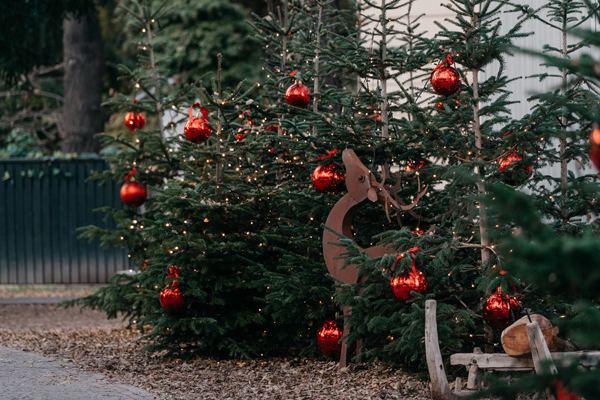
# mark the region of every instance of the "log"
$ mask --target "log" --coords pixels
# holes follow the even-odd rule
[[[501,342],[505,352],[511,356],[521,356],[531,354],[531,348],[527,334],[526,325],[530,323],[529,318],[533,321],[537,322],[548,347],[551,352],[558,352],[573,351],[576,349],[574,345],[558,337],[557,335],[559,331],[558,327],[553,327],[550,321],[542,315],[534,314],[529,317],[526,316],[518,320],[502,332],[501,337]]]

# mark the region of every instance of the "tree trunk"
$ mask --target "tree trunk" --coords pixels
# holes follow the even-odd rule
[[[78,20],[68,14],[63,21],[63,50],[64,72],[64,100],[63,112],[59,126],[61,141],[62,152],[91,153],[100,151],[100,142],[93,136],[103,131],[103,119],[101,107],[102,80],[104,61],[103,44],[98,21],[92,9],[87,16],[83,16]]]

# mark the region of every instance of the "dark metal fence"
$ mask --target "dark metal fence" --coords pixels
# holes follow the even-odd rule
[[[102,250],[97,242],[88,244],[87,239],[78,239],[77,227],[94,224],[103,227],[110,227],[112,223],[103,221],[104,213],[92,210],[107,205],[121,207],[118,185],[112,181],[99,186],[97,181],[85,182],[93,170],[100,171],[110,168],[104,161],[98,159],[46,160],[12,159],[0,161],[0,284],[99,283],[105,283],[114,272],[128,268],[127,252],[122,249]]]

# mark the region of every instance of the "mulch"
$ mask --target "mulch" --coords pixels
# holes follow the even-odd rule
[[[111,381],[136,386],[156,395],[162,399],[316,399],[383,399],[430,400],[429,382],[396,369],[390,369],[378,363],[369,366],[365,364],[351,364],[345,372],[339,372],[335,362],[301,358],[286,359],[220,360],[201,358],[188,361],[167,357],[162,353],[152,353],[142,352],[143,343],[139,341],[140,331],[126,329],[120,321],[108,321],[102,313],[72,308],[65,310],[50,304],[0,305],[0,345],[34,353],[65,361],[72,361],[75,366],[84,370],[104,374]]]

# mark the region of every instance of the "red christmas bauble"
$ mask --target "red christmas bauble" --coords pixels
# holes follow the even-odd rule
[[[120,192],[121,199],[127,206],[134,207],[139,207],[146,202],[148,193],[146,187],[143,183],[136,181],[128,181],[122,185]]]
[[[313,186],[318,192],[327,193],[338,193],[343,189],[344,185],[345,174],[341,167],[332,163],[333,164],[322,165],[318,166],[314,171],[311,178]]]
[[[194,143],[199,144],[206,142],[211,135],[212,131],[210,125],[207,120],[202,117],[195,117],[188,121],[184,127],[184,131],[186,138],[190,141]]]
[[[187,301],[186,296],[182,293],[178,287],[178,281],[174,279],[171,283],[166,285],[164,289],[160,293],[160,303],[164,310],[171,313],[178,313],[184,310]],[[169,273],[166,278],[173,277],[179,277],[179,269],[174,267],[169,267]]]
[[[600,129],[594,128],[590,136],[590,148],[589,153],[590,159],[596,168],[596,169],[600,170]]]
[[[461,81],[460,76],[457,70],[446,63],[438,65],[431,75],[431,80],[432,86],[436,93],[442,95],[449,96],[457,92],[460,86]]]
[[[394,277],[391,281],[390,286],[396,300],[401,303],[405,303],[412,298],[411,292],[414,291],[425,295],[427,291],[427,280],[423,273],[415,269],[415,261],[413,257],[412,262],[412,270],[407,274],[401,274]],[[411,254],[421,249],[417,247],[409,249],[407,252]],[[405,255],[400,254],[397,259],[396,266],[397,266],[399,262]]]
[[[458,109],[461,103],[457,100],[455,100],[455,104],[449,103],[448,105],[453,112]],[[445,110],[444,103],[445,102],[440,102],[436,105],[436,109],[443,111]],[[466,108],[466,103],[465,106]]]
[[[522,161],[523,157],[515,151],[498,160],[499,165],[499,169],[503,174],[500,179],[505,183],[512,186],[516,186],[521,184],[531,177],[533,170],[533,165],[523,165],[517,168],[517,164]]]
[[[296,83],[289,87],[286,92],[285,97],[286,103],[289,105],[301,108],[307,107],[310,101],[311,97],[309,89],[304,85],[300,83]]]
[[[405,171],[406,172],[410,172],[415,171],[416,162],[411,162],[406,166]],[[430,165],[431,164],[427,161],[419,161],[417,168],[419,169]]]
[[[317,336],[317,342],[320,349],[327,357],[337,361],[340,359],[342,345],[339,342],[343,335],[343,325],[332,319],[326,321],[323,326],[319,330]]]
[[[518,319],[521,312],[521,306],[519,302],[515,297],[505,294],[503,294],[498,291],[490,296],[487,300],[483,310],[483,315],[485,322],[494,329],[503,330],[509,326]]]
[[[139,112],[136,114],[135,121],[135,125],[137,129],[143,129],[145,125],[146,121],[146,119],[143,113]]]
[[[127,128],[132,131],[135,131],[137,127],[136,121],[137,115],[137,113],[133,111],[129,111],[131,112],[126,113],[124,119],[124,123]]]
[[[562,381],[559,380],[555,380],[556,398],[556,400],[580,400],[580,398],[572,393],[566,389],[563,388],[563,386]]]
[[[208,121],[208,109],[201,107],[199,103],[197,102],[189,108],[189,119],[186,123],[184,130],[185,135],[188,140],[194,143],[199,144],[206,142],[211,135],[212,131],[210,125]],[[193,107],[198,106],[203,116],[201,117],[193,117]]]

